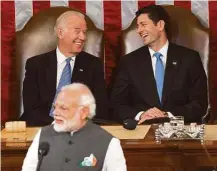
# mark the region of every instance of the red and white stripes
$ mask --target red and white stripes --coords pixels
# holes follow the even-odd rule
[[[84,12],[93,20],[97,27],[103,30],[104,28],[104,17],[108,17],[104,15],[104,8],[109,8],[112,10],[118,10],[113,4],[118,4],[118,6],[121,6],[121,19],[122,29],[126,28],[130,24],[134,17],[135,12],[141,7],[153,3],[160,5],[165,5],[163,4],[181,6],[185,8],[189,8],[200,20],[204,26],[209,27],[209,0],[199,1],[178,1],[170,0],[166,1],[162,0],[150,1],[115,1],[117,2],[111,1],[66,1],[68,0],[61,1],[52,0],[48,1],[14,1],[15,15],[16,27],[16,31],[22,29],[25,24],[34,13],[35,15],[35,11],[38,11],[44,7],[63,6],[67,6],[71,7],[76,8]],[[105,4],[109,3],[110,5],[106,7]],[[117,20],[114,17],[113,20]]]

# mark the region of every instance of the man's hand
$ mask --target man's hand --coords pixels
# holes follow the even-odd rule
[[[141,114],[140,119],[138,123],[139,124],[143,123],[145,120],[153,119],[154,118],[165,117],[164,112],[155,107],[154,108],[150,108],[150,109],[142,113],[142,116]]]

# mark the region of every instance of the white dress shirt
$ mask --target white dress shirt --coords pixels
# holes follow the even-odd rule
[[[56,87],[57,89],[62,73],[64,68],[66,64],[66,61],[65,60],[69,57],[65,57],[60,51],[58,47],[57,47],[56,51],[57,61],[57,76]],[[73,72],[75,60],[76,58],[76,56],[71,57],[72,60],[70,62],[71,68],[71,72]]]
[[[165,70],[166,67],[167,55],[169,43],[168,40],[165,45],[158,51],[161,55],[161,59]],[[155,77],[156,60],[158,59],[154,56],[155,51],[150,48],[148,48],[151,56],[152,64],[153,72]]]
[[[166,67],[167,55],[169,44],[168,39],[166,43],[158,52],[162,54],[161,59],[165,70]],[[155,51],[152,49],[148,47],[150,53],[152,64],[153,72],[155,77],[156,60],[158,59],[154,56]],[[135,117],[134,119],[137,121],[141,120],[140,119],[140,117],[144,111],[140,111]],[[169,117],[173,117],[173,115],[169,112],[167,112]]]
[[[125,158],[120,144],[120,140],[119,140],[116,138],[112,138],[109,144],[104,161],[103,167],[102,171],[127,171]],[[23,163],[22,170],[23,171],[36,171],[38,162],[38,154],[39,140],[41,132],[41,128],[36,135],[30,147],[29,148]],[[73,136],[73,132],[72,131],[71,136]]]

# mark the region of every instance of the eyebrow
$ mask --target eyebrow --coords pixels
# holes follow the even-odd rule
[[[138,22],[141,23],[146,23],[148,22],[141,20],[143,21]]]
[[[68,107],[63,103],[58,103],[60,104],[53,103],[53,106],[56,107],[56,106],[63,107]]]
[[[76,28],[76,27],[73,29],[77,30],[81,30],[81,28]],[[85,29],[82,31],[87,31],[89,29]]]
[[[138,26],[140,24],[146,24],[148,22],[144,21],[141,21],[135,25]]]

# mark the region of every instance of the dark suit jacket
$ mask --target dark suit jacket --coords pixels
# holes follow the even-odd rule
[[[24,112],[20,119],[27,121],[27,125],[45,125],[49,124],[54,120],[49,116],[49,112],[55,96],[56,90],[57,64],[56,50],[50,52],[33,57],[28,59],[26,63],[26,69],[25,78],[23,84],[23,96]],[[104,74],[102,65],[100,59],[89,54],[85,52],[80,52],[76,57],[75,63],[72,75],[72,82],[79,82],[85,84],[89,87],[96,99],[96,104],[97,108],[95,117],[100,118],[106,117],[107,113],[107,96],[105,88]]]
[[[176,116],[184,116],[186,122],[200,122],[201,117],[206,113],[208,103],[207,94],[207,78],[198,52],[191,50],[187,48],[170,43],[168,49],[163,91],[162,100],[162,104],[160,104],[155,81],[152,65],[151,58],[148,47],[142,47],[133,52],[124,56],[121,61],[118,74],[113,89],[112,96],[112,100],[115,111],[121,121],[129,118],[133,118],[141,111],[145,111],[152,107],[156,107],[164,111],[169,112]]]

